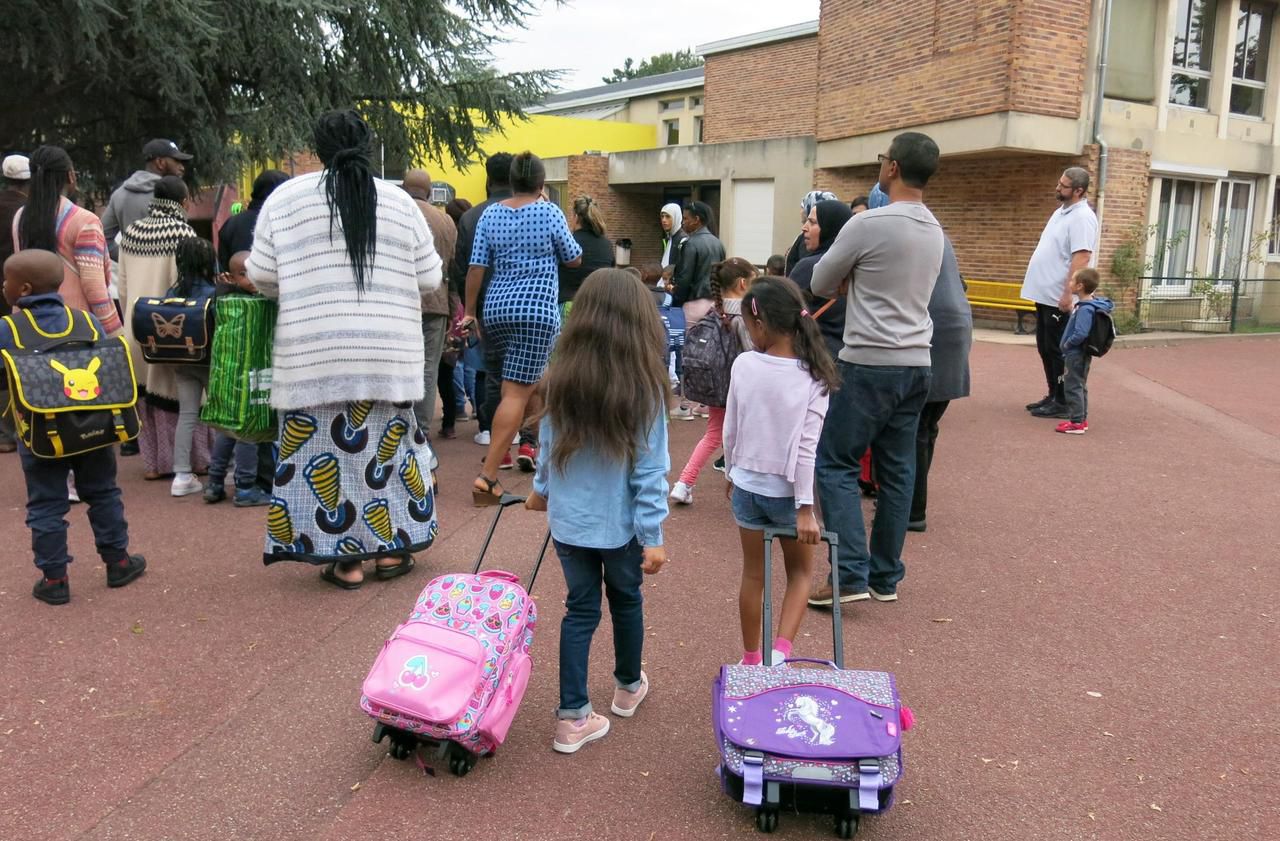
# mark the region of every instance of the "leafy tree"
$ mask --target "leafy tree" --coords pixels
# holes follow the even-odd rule
[[[422,149],[434,160],[466,161],[476,152],[478,125],[521,116],[524,106],[540,100],[557,76],[555,71],[502,74],[491,67],[488,52],[500,28],[520,25],[538,4],[530,0],[10,0],[6,17],[17,26],[0,55],[0,151],[27,150],[46,142],[67,147],[86,186],[100,195],[117,179],[140,166],[140,148],[151,137],[169,137],[195,156],[195,176],[205,184],[230,176],[242,162],[283,156],[308,147],[314,118],[327,109],[354,106],[366,117],[385,145],[387,158],[414,159]]]
[[[627,58],[621,68],[615,68],[610,76],[603,77],[603,81],[607,84],[703,66],[702,58],[694,54],[692,47],[672,52],[664,52],[643,60],[636,66],[633,58]]]

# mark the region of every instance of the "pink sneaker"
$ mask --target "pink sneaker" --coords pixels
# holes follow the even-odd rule
[[[641,671],[641,686],[634,691],[629,691],[619,688],[615,690],[611,710],[616,715],[628,718],[634,715],[639,705],[645,698],[649,690],[649,682],[646,673]]]
[[[610,721],[603,716],[593,712],[585,718],[576,721],[562,719],[558,721],[553,746],[554,751],[564,753],[574,753],[589,742],[602,738],[610,731]]]
[[[1066,421],[1060,424],[1056,427],[1055,431],[1059,433],[1070,434],[1085,434],[1088,430],[1088,423],[1087,420],[1079,423],[1075,423],[1070,421]]]

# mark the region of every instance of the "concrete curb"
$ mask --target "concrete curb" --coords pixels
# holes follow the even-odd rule
[[[1270,339],[1280,339],[1280,331],[1269,333],[1248,333],[1226,334],[1198,333],[1165,331],[1123,335],[1118,336],[1115,343],[1118,348],[1160,347],[1209,341],[1218,341]],[[984,328],[974,328],[974,341],[1002,345],[1035,346],[1035,335],[1020,335],[1007,331]]]

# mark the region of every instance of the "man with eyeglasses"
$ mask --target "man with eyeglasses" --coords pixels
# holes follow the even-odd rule
[[[1036,304],[1036,338],[1048,392],[1041,400],[1025,405],[1033,416],[1045,418],[1068,418],[1063,379],[1065,362],[1060,346],[1073,304],[1067,281],[1075,272],[1090,265],[1098,241],[1099,225],[1096,215],[1085,199],[1090,182],[1089,172],[1081,167],[1070,167],[1063,172],[1055,188],[1055,197],[1061,206],[1050,217],[1029,263],[1020,295]]]
[[[838,534],[838,568],[832,571],[833,581],[813,592],[808,604],[818,606],[866,600],[896,601],[898,584],[906,573],[901,558],[913,496],[917,421],[930,391],[932,322],[927,308],[944,258],[944,230],[923,203],[923,189],[939,165],[939,146],[926,135],[909,131],[894,138],[887,154],[880,155],[879,185],[887,192],[890,204],[857,214],[846,223],[812,273],[812,294],[828,298],[847,292],[844,345],[839,354],[841,387],[833,395],[816,453],[817,486],[826,528]],[[858,483],[861,457],[870,447],[877,468],[878,502],[868,547]]]

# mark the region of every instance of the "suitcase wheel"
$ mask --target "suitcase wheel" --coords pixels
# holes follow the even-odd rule
[[[394,759],[399,760],[405,760],[413,753],[413,747],[409,742],[393,739],[389,751],[390,756]]]
[[[466,776],[476,764],[478,757],[469,751],[453,743],[450,743],[447,752],[449,772],[460,778]]]
[[[778,827],[779,815],[777,808],[759,808],[756,814],[756,826],[759,831],[765,833],[774,833]]]
[[[837,836],[842,839],[852,839],[858,830],[859,824],[859,816],[856,812],[836,817],[835,830]]]

